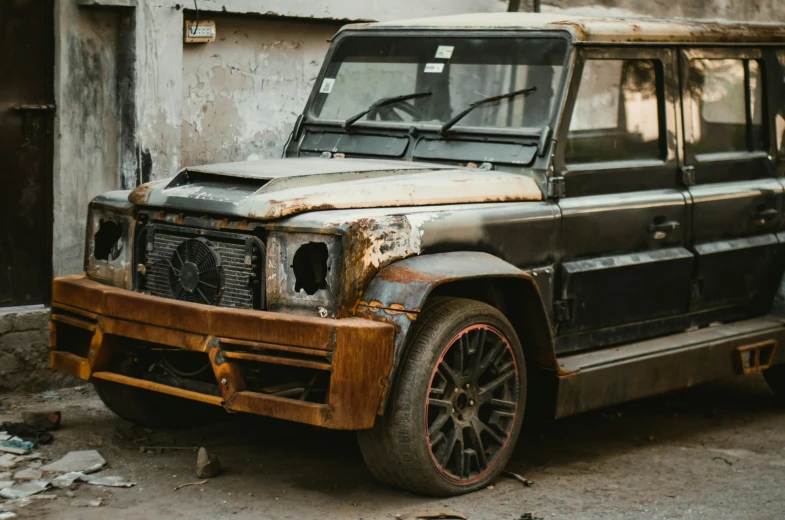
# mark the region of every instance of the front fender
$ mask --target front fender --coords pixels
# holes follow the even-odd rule
[[[507,310],[508,317],[515,325],[516,321],[533,323],[532,336],[520,339],[533,355],[535,364],[559,372],[553,345],[551,331],[541,296],[534,280],[530,274],[495,256],[482,252],[450,252],[411,257],[394,263],[382,269],[369,284],[355,310],[355,316],[392,323],[396,329],[393,369],[390,379],[392,381],[404,353],[408,333],[421,312],[430,293],[438,286],[456,281],[483,279],[509,279],[532,289],[520,292],[520,301],[515,301]]]

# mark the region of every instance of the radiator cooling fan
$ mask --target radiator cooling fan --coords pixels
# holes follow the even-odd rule
[[[224,279],[220,256],[206,239],[201,238],[186,239],[178,245],[171,257],[169,269],[169,281],[172,298],[183,301],[208,304],[215,304],[220,297],[224,286]]]

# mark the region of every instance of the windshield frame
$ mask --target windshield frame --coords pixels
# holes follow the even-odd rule
[[[330,128],[341,127],[345,120],[338,119],[319,119],[312,112],[321,85],[333,56],[344,39],[361,37],[368,38],[401,37],[440,38],[498,38],[502,39],[523,38],[560,38],[565,40],[567,44],[561,77],[557,88],[554,92],[553,105],[549,121],[544,125],[554,128],[562,113],[572,68],[575,58],[575,47],[570,33],[565,30],[553,30],[537,31],[518,29],[492,30],[452,29],[447,30],[429,29],[347,29],[339,32],[332,41],[305,107],[303,124]],[[373,131],[386,130],[396,130],[405,132],[412,128],[422,132],[437,133],[444,123],[407,122],[359,120],[352,124],[350,131],[355,132],[365,129]],[[450,129],[450,134],[518,136],[539,136],[543,130],[543,126],[535,127],[512,127],[468,126],[459,124]]]

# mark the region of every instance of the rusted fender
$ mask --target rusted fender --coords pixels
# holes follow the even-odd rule
[[[408,332],[421,311],[430,293],[438,286],[455,281],[475,279],[507,278],[520,280],[530,284],[536,297],[516,304],[512,311],[519,312],[528,319],[541,320],[542,327],[538,327],[537,338],[520,338],[525,342],[531,341],[536,343],[536,364],[558,371],[551,333],[542,301],[533,278],[526,272],[493,255],[482,252],[449,252],[412,257],[399,261],[384,268],[372,280],[356,308],[355,315],[394,324],[396,329],[393,370],[393,376],[402,357]]]

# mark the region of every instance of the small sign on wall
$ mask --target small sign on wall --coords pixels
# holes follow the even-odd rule
[[[216,24],[214,20],[185,20],[185,30],[184,41],[187,43],[205,43],[214,42],[216,39]]]

